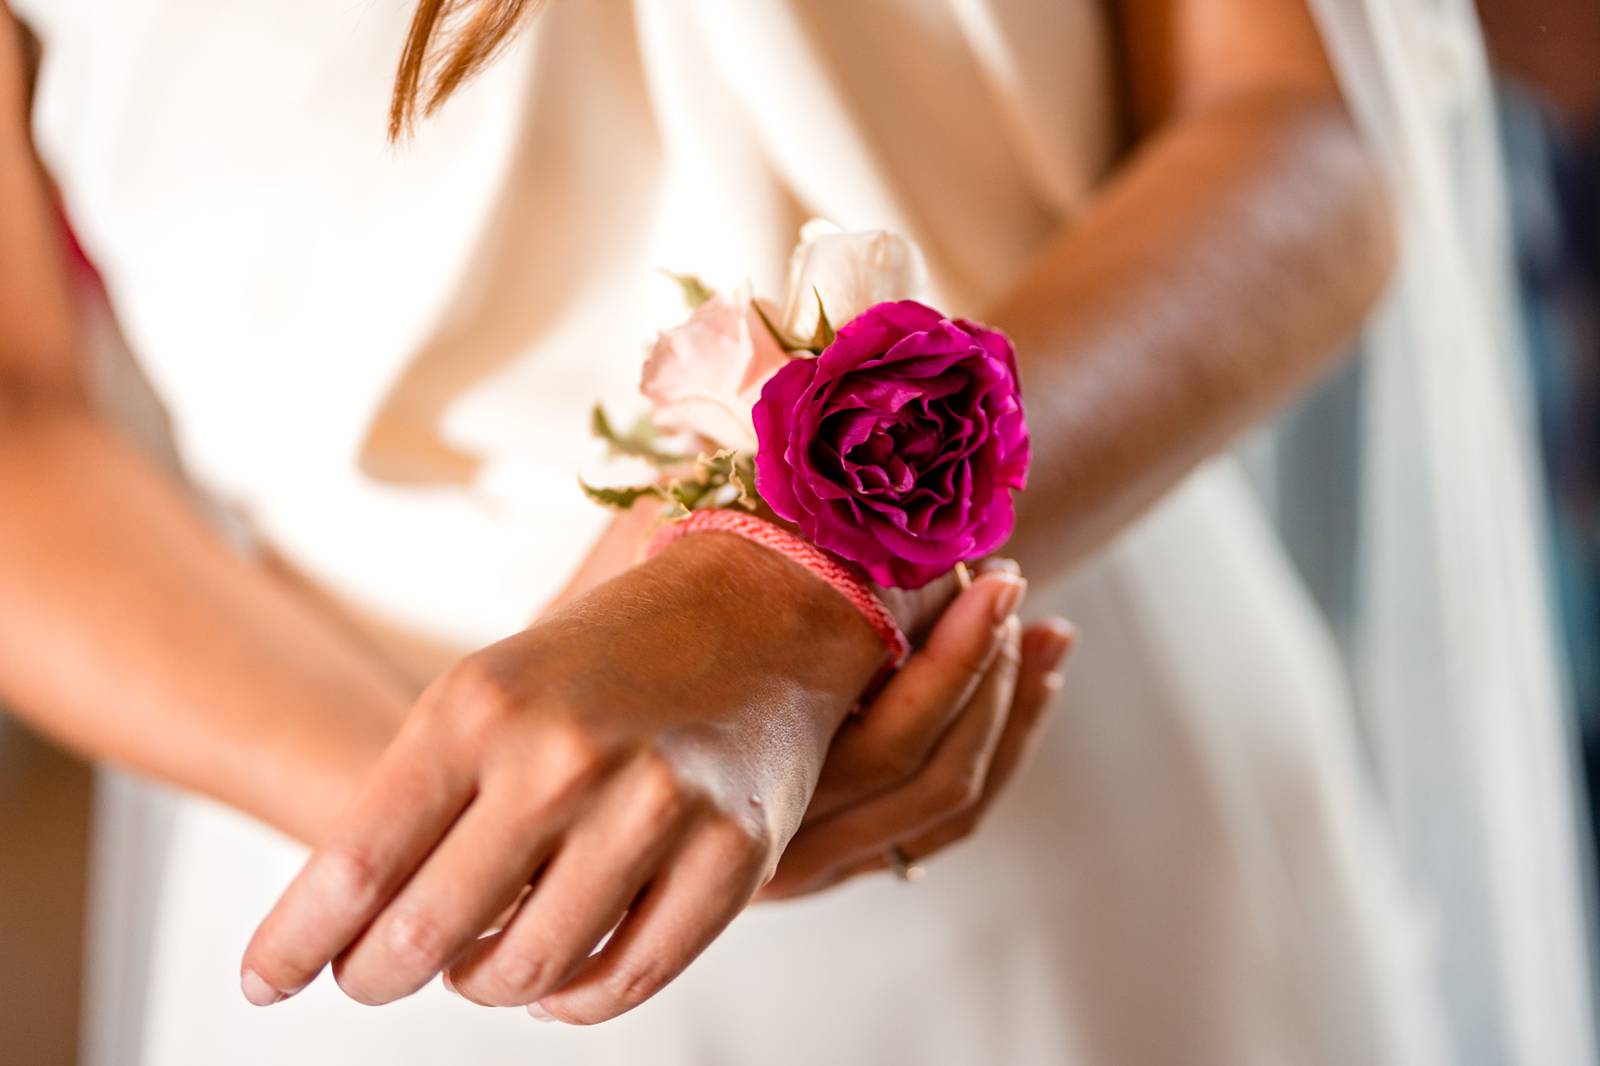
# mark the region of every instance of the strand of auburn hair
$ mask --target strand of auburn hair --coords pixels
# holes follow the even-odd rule
[[[544,0],[419,0],[401,56],[390,106],[388,131],[391,141],[398,141],[409,135],[418,120],[433,115],[457,89],[490,62],[506,45],[519,24],[537,12]]]

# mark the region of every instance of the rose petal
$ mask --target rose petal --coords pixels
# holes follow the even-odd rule
[[[875,304],[918,296],[927,283],[927,271],[920,248],[902,236],[882,230],[841,232],[831,225],[810,223],[802,231],[802,242],[791,258],[789,279],[779,326],[791,337],[810,338],[818,326],[818,298],[835,328],[859,316]]]

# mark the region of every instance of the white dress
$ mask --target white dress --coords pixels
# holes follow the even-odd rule
[[[385,98],[411,5],[275,0],[12,0],[45,44],[35,134],[132,348],[166,406],[189,474],[312,585],[402,657],[415,637],[465,650],[520,628],[559,587],[606,519],[576,491],[591,401],[628,402],[645,338],[677,311],[661,266],[772,290],[802,219],[908,231],[928,252],[940,303],[980,310],[1082,205],[1113,163],[1120,134],[1110,24],[1091,0],[555,0],[507,53],[402,151],[383,143]],[[1586,1063],[1590,1051],[1570,824],[1553,814],[1540,869],[1554,884],[1506,915],[1491,891],[1479,915],[1534,951],[1511,962],[1490,951],[1487,984],[1536,980],[1483,1002],[1441,963],[1473,912],[1438,905],[1443,865],[1395,847],[1358,747],[1345,661],[1241,467],[1226,458],[1206,467],[1071,582],[1038,596],[1083,627],[1064,712],[979,839],[939,860],[915,889],[880,879],[744,915],[677,984],[636,1012],[595,1030],[572,1030],[455,1001],[436,986],[382,1011],[352,1005],[327,980],[272,1010],[249,1009],[237,992],[237,960],[251,929],[302,859],[301,849],[227,809],[115,785],[103,830],[87,1028],[90,1062],[158,1066],[362,1062],[738,1064],[1421,1064],[1449,1061]],[[1506,692],[1547,751],[1557,708]],[[1544,809],[1564,796],[1564,770],[1545,761]]]

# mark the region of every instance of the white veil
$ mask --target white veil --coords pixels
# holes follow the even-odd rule
[[[1398,209],[1402,253],[1390,296],[1368,330],[1353,384],[1355,416],[1325,448],[1358,449],[1350,521],[1355,549],[1345,568],[1345,643],[1377,782],[1411,887],[1437,921],[1436,963],[1456,1055],[1461,1063],[1594,1064],[1586,848],[1576,813],[1575,763],[1546,592],[1530,404],[1518,351],[1501,176],[1487,67],[1470,0],[1311,0],[1351,104],[1390,170]]]

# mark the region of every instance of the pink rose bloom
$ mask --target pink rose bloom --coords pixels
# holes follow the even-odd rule
[[[757,490],[777,514],[794,523],[813,543],[863,567],[873,580],[888,587],[918,588],[950,570],[957,562],[982,556],[1002,546],[1014,526],[1012,493],[1023,488],[1031,454],[1012,346],[1006,335],[970,321],[948,319],[933,309],[913,301],[879,303],[842,327],[831,345],[817,359],[797,359],[782,367],[766,384],[753,414],[759,443],[756,459]]]
[[[659,334],[643,369],[641,391],[652,402],[652,421],[662,431],[694,434],[722,447],[751,451],[757,446],[751,411],[767,379],[790,360],[751,308],[747,285],[737,291],[708,299],[683,323]]]

